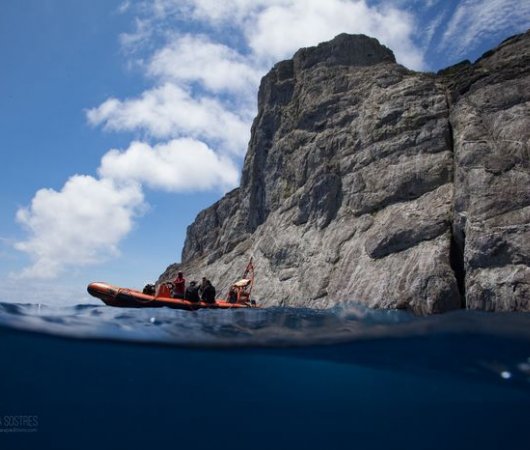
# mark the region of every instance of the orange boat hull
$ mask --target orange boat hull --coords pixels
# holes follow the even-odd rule
[[[226,309],[249,308],[249,305],[243,304],[230,303],[223,300],[218,300],[214,303],[198,302],[191,302],[187,300],[162,296],[148,295],[136,290],[116,287],[103,282],[95,282],[88,285],[87,290],[89,294],[101,300],[106,304],[110,306],[119,307],[140,308],[145,307],[168,307],[176,309],[189,310],[194,310],[206,308],[211,309]]]

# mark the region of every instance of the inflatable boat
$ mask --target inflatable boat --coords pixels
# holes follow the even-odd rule
[[[176,309],[191,310],[195,310],[204,308],[217,309],[223,309],[246,308],[253,307],[252,303],[232,303],[222,300],[218,300],[214,303],[207,303],[202,301],[196,302],[178,298],[171,298],[170,289],[162,285],[155,295],[144,294],[143,292],[131,289],[118,287],[102,282],[95,282],[88,285],[87,290],[89,294],[101,300],[106,304],[110,306],[119,307],[140,308],[145,307],[168,307]]]
[[[241,279],[232,285],[228,294],[229,301],[219,299],[212,303],[201,301],[196,302],[180,298],[175,298],[171,295],[174,285],[170,282],[161,283],[157,286],[147,285],[143,291],[117,287],[103,282],[94,282],[89,284],[87,288],[88,293],[93,296],[100,299],[106,304],[110,306],[119,307],[140,308],[147,307],[166,307],[185,310],[194,310],[206,308],[213,309],[231,309],[256,307],[256,303],[250,299],[254,280],[254,266],[251,258],[245,270]]]

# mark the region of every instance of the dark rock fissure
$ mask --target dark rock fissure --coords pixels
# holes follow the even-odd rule
[[[461,305],[462,308],[466,308],[465,277],[465,265],[464,261],[465,239],[465,234],[464,232],[457,234],[453,231],[451,238],[450,253],[450,265],[454,273],[457,283],[458,290],[460,295]]]
[[[458,290],[460,297],[460,302],[462,310],[466,308],[465,277],[465,263],[464,259],[465,241],[465,234],[463,230],[457,231],[454,216],[451,222],[451,240],[449,253],[450,265],[454,273],[457,283]],[[453,156],[453,163],[452,182],[454,186],[457,169],[454,140],[454,130],[450,119],[448,118],[447,122],[449,131],[447,135],[447,144]],[[447,89],[445,94],[448,111],[450,110],[451,104],[450,97]],[[453,215],[454,213],[454,204],[453,206]]]

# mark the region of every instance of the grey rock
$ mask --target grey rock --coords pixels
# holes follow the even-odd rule
[[[264,306],[289,305],[323,308],[351,299],[376,308],[405,308],[424,315],[467,306],[487,310],[530,310],[530,190],[529,154],[530,130],[529,33],[509,40],[474,64],[463,62],[435,75],[413,72],[397,64],[391,51],[372,38],[342,34],[319,46],[299,50],[292,59],[278,63],[263,79],[258,94],[258,115],[254,121],[240,187],[198,215],[188,230],[180,264],[170,266],[159,280],[167,279],[180,269],[191,278],[210,277],[222,296],[253,256],[256,270],[255,298]]]
[[[382,258],[390,254],[400,252],[414,246],[423,241],[429,241],[447,232],[451,224],[447,211],[450,210],[453,193],[452,184],[447,184],[421,197],[416,201],[394,204],[383,210],[376,216],[376,225],[367,234],[365,245],[365,251],[373,259]]]
[[[455,201],[453,227],[455,235],[464,243],[464,262],[466,303],[469,308],[495,311],[518,310],[530,311],[530,47],[530,34],[526,33],[506,41],[474,64],[465,68],[465,77],[459,72],[447,75],[446,83],[452,89],[450,121],[453,131],[455,166]]]

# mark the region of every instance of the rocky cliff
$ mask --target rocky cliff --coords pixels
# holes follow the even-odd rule
[[[222,293],[243,270],[250,256],[254,257],[257,274],[254,297],[262,304],[325,307],[350,299],[378,308],[407,308],[419,313],[435,313],[462,307],[490,310],[530,310],[530,32],[509,39],[474,63],[464,62],[437,74],[413,72],[396,63],[392,51],[367,36],[341,34],[331,41],[297,51],[292,59],[278,63],[262,80],[258,96],[258,115],[254,121],[240,186],[200,214],[188,228],[181,264],[170,266],[160,279],[168,279],[179,269],[192,278],[210,277]]]

